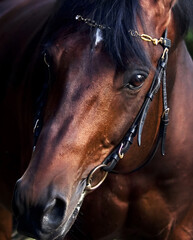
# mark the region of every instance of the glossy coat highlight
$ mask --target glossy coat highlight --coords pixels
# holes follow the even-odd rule
[[[191,7],[190,1],[155,0],[85,1],[24,0],[8,0],[0,2],[0,48],[0,71],[2,79],[1,98],[1,107],[3,115],[1,119],[1,142],[0,146],[1,162],[0,187],[4,194],[0,196],[2,204],[0,210],[0,234],[1,240],[10,239],[11,223],[8,229],[11,218],[4,206],[10,209],[14,184],[18,178],[13,197],[13,209],[19,232],[41,240],[66,239],[64,240],[83,239],[109,240],[114,239],[132,239],[181,240],[192,239],[192,222],[193,218],[192,205],[192,188],[193,152],[192,143],[193,109],[192,105],[193,97],[193,63],[183,40],[185,31],[188,27],[189,16],[188,11]],[[156,71],[157,64],[163,50],[161,46],[157,46],[127,34],[130,28],[159,39],[167,27],[172,46],[170,51],[167,72],[168,100],[171,111],[166,142],[166,156],[161,156],[159,149],[150,164],[134,174],[125,174],[140,165],[149,158],[151,152],[155,147],[162,110],[162,95],[160,89],[151,104],[143,132],[141,147],[138,147],[136,139],[128,153],[115,168],[120,174],[110,174],[100,188],[86,196],[83,202],[83,195],[87,177],[91,170],[102,162],[109,153],[115,148],[131,125],[142,105]],[[93,19],[98,23],[109,26],[111,30],[102,30],[100,42],[96,40],[98,30],[74,19],[77,14]],[[33,126],[40,110],[41,127],[38,137],[34,139]],[[144,77],[144,82],[139,82],[139,75]],[[32,155],[34,140],[36,147]],[[140,88],[134,88],[141,83]]]

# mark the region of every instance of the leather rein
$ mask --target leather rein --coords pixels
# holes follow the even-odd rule
[[[150,157],[143,163],[139,167],[125,174],[130,174],[139,170],[149,163],[153,158],[161,142],[161,151],[162,155],[165,155],[165,142],[167,126],[169,122],[169,110],[167,102],[166,75],[166,70],[168,59],[169,48],[171,47],[171,41],[167,37],[167,28],[163,35],[160,39],[153,38],[146,34],[140,34],[136,31],[130,30],[127,32],[133,37],[139,37],[141,40],[151,42],[156,45],[160,44],[163,48],[163,52],[158,62],[156,72],[149,90],[146,95],[145,99],[136,117],[131,126],[121,141],[116,147],[105,159],[102,163],[94,168],[89,174],[86,180],[86,184],[85,193],[92,191],[99,187],[107,177],[108,173],[120,173],[113,170],[118,163],[124,156],[128,151],[133,142],[134,137],[137,135],[138,145],[141,146],[141,139],[143,128],[150,105],[154,97],[160,88],[162,83],[162,90],[163,112],[161,118],[158,136],[156,146]],[[35,150],[35,146],[42,127],[42,113],[47,91],[47,87],[45,85],[41,95],[39,108],[36,115],[34,127],[34,142],[33,151]],[[83,22],[92,27],[96,27],[102,30],[106,28],[111,29],[103,25],[99,25],[93,20],[77,15],[75,19]],[[101,169],[104,173],[102,177],[99,182],[93,185],[94,175]],[[50,66],[46,60],[46,55],[44,55],[44,60],[49,70],[50,75]]]

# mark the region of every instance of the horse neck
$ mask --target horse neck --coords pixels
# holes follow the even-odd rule
[[[174,149],[173,153],[177,153],[176,152],[175,148],[177,143],[179,147],[182,146],[181,153],[187,151],[189,152],[192,151],[190,142],[192,143],[193,139],[193,135],[189,133],[191,133],[193,129],[193,108],[192,104],[193,100],[193,62],[187,49],[184,41],[180,41],[175,51],[171,51],[168,64],[168,73],[167,77],[168,91],[168,95],[170,111],[170,123],[168,129],[168,134],[167,132],[169,138],[168,143],[168,148]]]
[[[173,97],[177,95],[178,95],[178,100],[176,99],[177,102],[182,101],[182,99],[188,99],[193,95],[192,91],[193,85],[192,86],[193,74],[193,62],[189,53],[186,46],[184,41],[180,41],[178,45],[175,50],[171,51],[168,63],[167,74],[168,93],[169,97],[169,101],[173,101],[172,98]]]

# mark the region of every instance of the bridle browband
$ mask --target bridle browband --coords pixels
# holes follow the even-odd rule
[[[133,37],[137,37],[144,41],[152,42],[155,46],[159,44],[163,47],[163,52],[158,62],[156,72],[149,90],[141,107],[136,117],[131,126],[121,141],[116,147],[105,159],[102,163],[94,168],[88,175],[86,185],[85,192],[89,192],[99,187],[107,177],[108,173],[118,173],[114,169],[118,162],[122,159],[129,149],[133,142],[134,137],[137,135],[138,145],[141,146],[141,139],[143,128],[150,105],[155,95],[159,90],[162,82],[162,90],[163,112],[161,118],[158,136],[156,146],[150,157],[143,163],[135,169],[126,174],[130,174],[137,171],[142,168],[150,162],[154,156],[161,141],[161,151],[162,155],[165,155],[165,141],[167,126],[169,122],[169,110],[167,102],[166,75],[166,70],[168,59],[168,53],[171,46],[171,41],[167,37],[167,28],[163,35],[160,39],[153,38],[146,34],[140,34],[134,30],[129,30],[128,33]],[[82,21],[91,27],[96,27],[102,30],[107,29],[112,29],[104,25],[98,24],[93,20],[77,15],[75,19],[79,21]],[[38,111],[38,118],[36,118],[34,129],[34,143],[36,144],[41,128],[38,124],[40,120],[41,111]],[[104,174],[102,178],[96,185],[92,186],[93,178],[94,174],[99,170],[103,170]],[[48,68],[50,67],[46,60],[46,57],[43,58]],[[33,149],[35,149],[35,144],[34,145]]]

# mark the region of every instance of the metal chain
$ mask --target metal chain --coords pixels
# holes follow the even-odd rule
[[[111,29],[111,28],[104,25],[99,24],[97,23],[93,20],[88,18],[84,18],[80,15],[78,15],[74,18],[77,19],[75,20],[82,21],[88,25],[92,27],[96,27],[102,30],[107,29],[105,28],[110,29]]]
[[[163,37],[159,38],[161,39],[153,38],[149,35],[145,34],[139,34],[139,32],[135,30],[130,30],[132,29],[128,30],[128,34],[129,32],[131,36],[134,37],[140,38],[141,40],[149,42],[152,42],[154,45],[163,44],[163,39],[164,41]],[[90,26],[95,28],[96,27],[102,30],[107,29],[111,29],[111,28],[105,25],[99,24],[95,22],[95,21],[89,18],[84,18],[80,15],[78,15],[74,18],[79,21],[83,21],[86,24]]]
[[[131,36],[140,38],[141,39],[145,41],[152,42],[154,45],[163,44],[163,37],[159,38],[161,39],[153,38],[149,35],[145,34],[139,34],[139,32],[135,30],[130,30],[128,31],[131,35]]]

